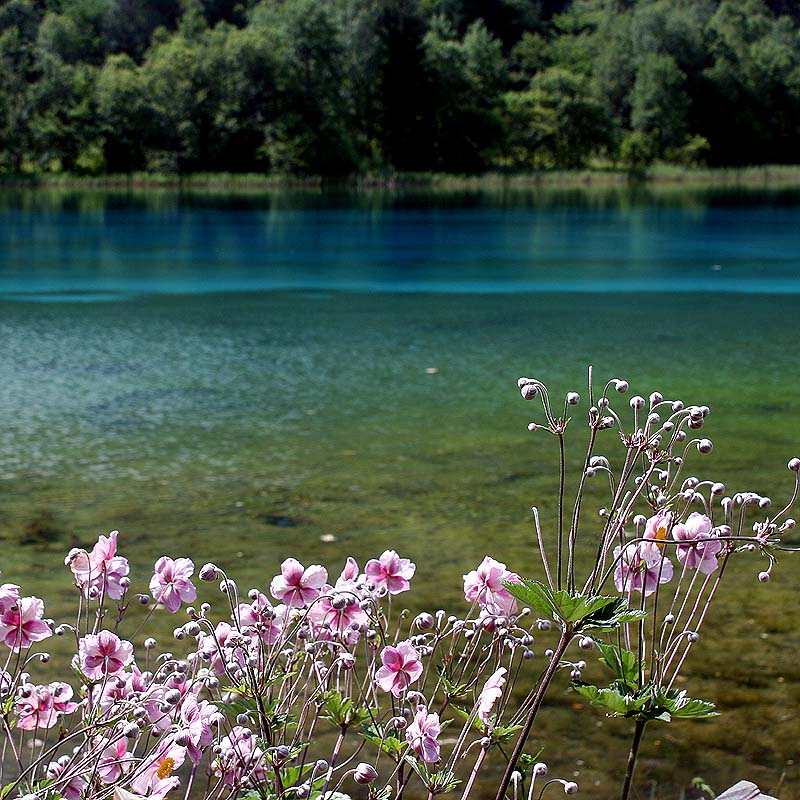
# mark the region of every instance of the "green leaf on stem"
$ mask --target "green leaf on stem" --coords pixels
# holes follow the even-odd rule
[[[705,701],[689,698],[684,690],[667,690],[650,684],[637,691],[627,691],[622,681],[617,681],[608,688],[602,688],[576,681],[573,685],[576,691],[588,699],[591,704],[604,708],[610,715],[641,720],[657,720],[669,722],[674,718],[681,719],[700,719],[718,715],[713,704]]]
[[[521,583],[503,582],[507,591],[519,601],[534,608],[541,613],[556,620],[563,628],[570,627],[574,632],[593,630],[610,630],[618,627],[623,623],[636,621],[646,616],[646,612],[628,608],[627,601],[619,597],[589,594],[585,595],[564,590],[554,591],[539,581],[523,578]]]
[[[600,662],[606,666],[627,689],[634,691],[638,689],[641,666],[639,660],[634,653],[618,646],[595,640],[595,644],[601,653]]]
[[[393,727],[389,728],[383,728],[374,724],[368,724],[362,726],[361,732],[363,736],[396,761],[398,761],[408,746],[406,742],[400,738],[399,731]]]
[[[353,704],[352,699],[335,690],[328,690],[323,696],[323,702],[324,712],[321,717],[342,728],[365,723],[371,719],[371,713],[366,709],[357,707]]]

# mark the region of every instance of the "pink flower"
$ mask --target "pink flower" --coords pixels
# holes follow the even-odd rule
[[[133,658],[133,645],[129,642],[121,639],[109,631],[102,630],[98,635],[89,634],[79,640],[79,663],[81,670],[86,677],[92,680],[98,680],[106,676],[118,674]]]
[[[495,703],[502,695],[502,688],[506,681],[504,676],[507,672],[506,668],[501,667],[492,674],[486,682],[479,696],[477,704],[477,717],[485,724],[489,725],[489,716]]]
[[[358,564],[353,557],[349,556],[348,555],[345,566],[336,584],[336,588],[341,588],[345,585],[349,587],[353,585],[358,580],[359,574]]]
[[[96,768],[97,775],[102,782],[107,784],[114,783],[127,772],[133,763],[133,759],[127,750],[127,739],[122,737],[112,741],[106,738],[97,739],[95,744],[102,748]]]
[[[33,687],[29,696],[20,698],[14,707],[18,717],[17,727],[23,730],[48,729],[56,724],[60,715],[71,713],[77,708],[78,704],[70,701],[73,695],[73,688],[64,682],[55,682],[48,685],[41,685]]]
[[[179,784],[178,777],[171,777],[174,770],[183,764],[186,754],[186,748],[179,746],[168,740],[162,740],[152,753],[144,757],[141,763],[137,768],[136,774],[131,781],[130,786],[133,791],[142,795],[164,794]],[[169,785],[165,784],[165,781],[169,781]]]
[[[465,596],[468,602],[475,603],[483,610],[495,615],[510,614],[515,613],[517,606],[515,598],[504,587],[502,582],[521,583],[520,576],[506,569],[506,565],[493,559],[487,555],[477,569],[463,576]]]
[[[248,782],[256,786],[262,784],[266,776],[265,754],[257,744],[256,738],[249,729],[239,726],[235,726],[229,735],[224,737],[220,742],[220,752],[218,758],[212,766],[216,775],[222,775],[224,785],[239,787]]]
[[[429,713],[424,705],[419,705],[413,721],[406,729],[406,739],[416,754],[426,763],[434,763],[440,761],[440,745],[438,740],[441,730],[439,716],[435,713]]]
[[[19,586],[14,584],[2,584],[0,587],[0,616],[8,608],[15,605],[20,598],[19,590]]]
[[[676,545],[676,554],[679,561],[688,569],[697,569],[704,574],[709,575],[718,568],[717,556],[722,548],[722,543],[712,532],[712,523],[708,516],[693,512],[684,523],[675,525],[672,531],[673,537],[676,541],[688,543]]]
[[[353,644],[358,641],[360,628],[368,623],[368,618],[354,594],[348,591],[338,592],[331,587],[326,585],[323,589],[324,594],[317,600],[308,613],[309,617],[316,629],[332,630],[348,644]]]
[[[285,610],[285,606],[273,607],[266,596],[259,592],[251,604],[241,604],[237,607],[235,616],[242,628],[252,628],[264,644],[274,644],[280,637],[283,625],[283,617],[280,610]]]
[[[630,593],[634,591],[643,592],[645,596],[651,595],[656,589],[659,583],[665,583],[671,580],[673,573],[673,567],[670,560],[662,556],[659,545],[654,542],[648,542],[633,543],[626,545],[624,549],[618,546],[613,550],[616,561],[614,576],[615,585],[618,591]]]
[[[84,593],[86,597],[90,597],[90,591],[94,590],[98,595],[103,594],[112,599],[121,599],[125,591],[120,580],[129,574],[129,565],[127,559],[116,555],[118,531],[112,531],[108,537],[101,535],[90,553],[77,549],[70,551],[65,562],[73,572],[76,584]]]
[[[214,743],[214,732],[211,726],[211,717],[217,713],[217,708],[205,700],[198,702],[194,694],[188,692],[181,703],[178,724],[178,730],[175,736],[176,741],[180,740],[181,744],[186,743],[187,752],[194,764],[198,764],[202,757],[202,750]]]
[[[81,800],[83,791],[87,788],[88,784],[84,777],[74,773],[74,767],[72,763],[68,762],[55,761],[49,763],[46,769],[46,777],[54,782],[54,789],[63,796],[67,800]]]
[[[32,596],[17,599],[11,605],[7,600],[4,605],[4,609],[0,615],[0,638],[14,653],[29,647],[34,643],[50,637],[52,633],[47,623],[43,621],[44,605],[43,601],[38,598]]]
[[[661,542],[668,540],[671,528],[674,523],[674,515],[668,511],[661,511],[648,519],[646,523],[644,537],[646,539]]]
[[[413,682],[419,679],[423,671],[423,666],[418,652],[409,641],[402,641],[395,647],[389,646],[385,647],[381,654],[382,665],[375,675],[375,682],[383,691],[390,692],[396,697],[400,697],[403,691]]]
[[[175,560],[163,555],[155,564],[155,572],[150,581],[149,587],[154,599],[162,603],[169,612],[174,613],[180,608],[181,602],[191,602],[197,599],[197,592],[190,579],[194,570],[194,563],[189,558],[179,558]]]
[[[410,589],[410,579],[415,575],[416,566],[408,559],[399,557],[395,550],[387,550],[377,559],[372,559],[367,562],[365,569],[366,578],[375,588],[378,593],[384,590],[391,595],[399,594]]]
[[[234,628],[226,622],[219,622],[215,628],[214,633],[203,636],[198,642],[198,651],[204,660],[210,662],[211,669],[219,676],[225,675],[226,665],[228,658],[226,651],[226,642],[235,632]]]
[[[310,565],[307,569],[294,558],[288,558],[281,565],[281,575],[274,577],[271,582],[270,589],[272,596],[276,599],[282,601],[289,607],[303,607],[309,605],[319,596],[321,588],[327,581],[327,570],[319,565]]]

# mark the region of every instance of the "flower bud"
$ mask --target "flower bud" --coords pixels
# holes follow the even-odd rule
[[[543,762],[539,762],[534,765],[533,770],[533,774],[537,777],[542,777],[548,774],[548,766]]]
[[[700,453],[705,454],[712,452],[713,448],[713,444],[710,439],[705,438],[700,440],[697,444],[697,448]]]
[[[769,582],[770,578],[770,573],[767,571],[761,571],[758,576],[758,580],[763,583]]]
[[[572,781],[564,782],[564,790],[565,794],[572,795],[578,792],[578,784]]]
[[[576,392],[569,392],[567,395],[567,403],[570,405],[577,405],[580,401],[580,395]]]
[[[520,393],[524,400],[533,400],[537,396],[538,392],[536,385],[532,384],[527,384],[520,388]]]
[[[207,563],[199,570],[199,578],[203,581],[215,581],[219,576],[219,570],[213,563]]]
[[[430,613],[424,612],[417,615],[414,621],[414,626],[420,630],[431,630],[434,626],[435,622],[433,617]]]
[[[368,785],[374,782],[378,777],[378,773],[372,765],[363,762],[358,764],[355,770],[354,778],[357,783],[364,785]]]

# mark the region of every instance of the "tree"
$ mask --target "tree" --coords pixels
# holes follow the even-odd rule
[[[506,93],[505,100],[508,123],[508,155],[512,164],[518,166],[577,168],[584,166],[591,154],[611,144],[611,124],[602,104],[592,92],[589,79],[558,67],[550,67],[535,76],[526,91]]]
[[[690,100],[685,91],[686,76],[680,69],[672,56],[668,55],[651,54],[645,58],[637,70],[635,83],[631,95],[631,127],[650,142],[653,158],[661,158],[668,149],[680,147],[684,143],[688,130],[687,124]]]

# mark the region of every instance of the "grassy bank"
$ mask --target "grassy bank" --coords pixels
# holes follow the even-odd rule
[[[463,175],[436,173],[376,173],[335,178],[253,173],[195,173],[184,175],[160,173],[139,173],[97,176],[84,176],[68,174],[0,174],[0,186],[12,188],[145,188],[222,190],[226,191],[267,189],[340,187],[352,189],[383,189],[424,188],[461,190],[466,189],[529,188],[541,186],[602,186],[625,185],[633,183],[730,186],[800,186],[800,165],[769,165],[735,168],[691,168],[668,165],[657,165],[645,171],[633,173],[628,170],[617,168],[533,172],[512,174],[495,172],[478,175]]]

